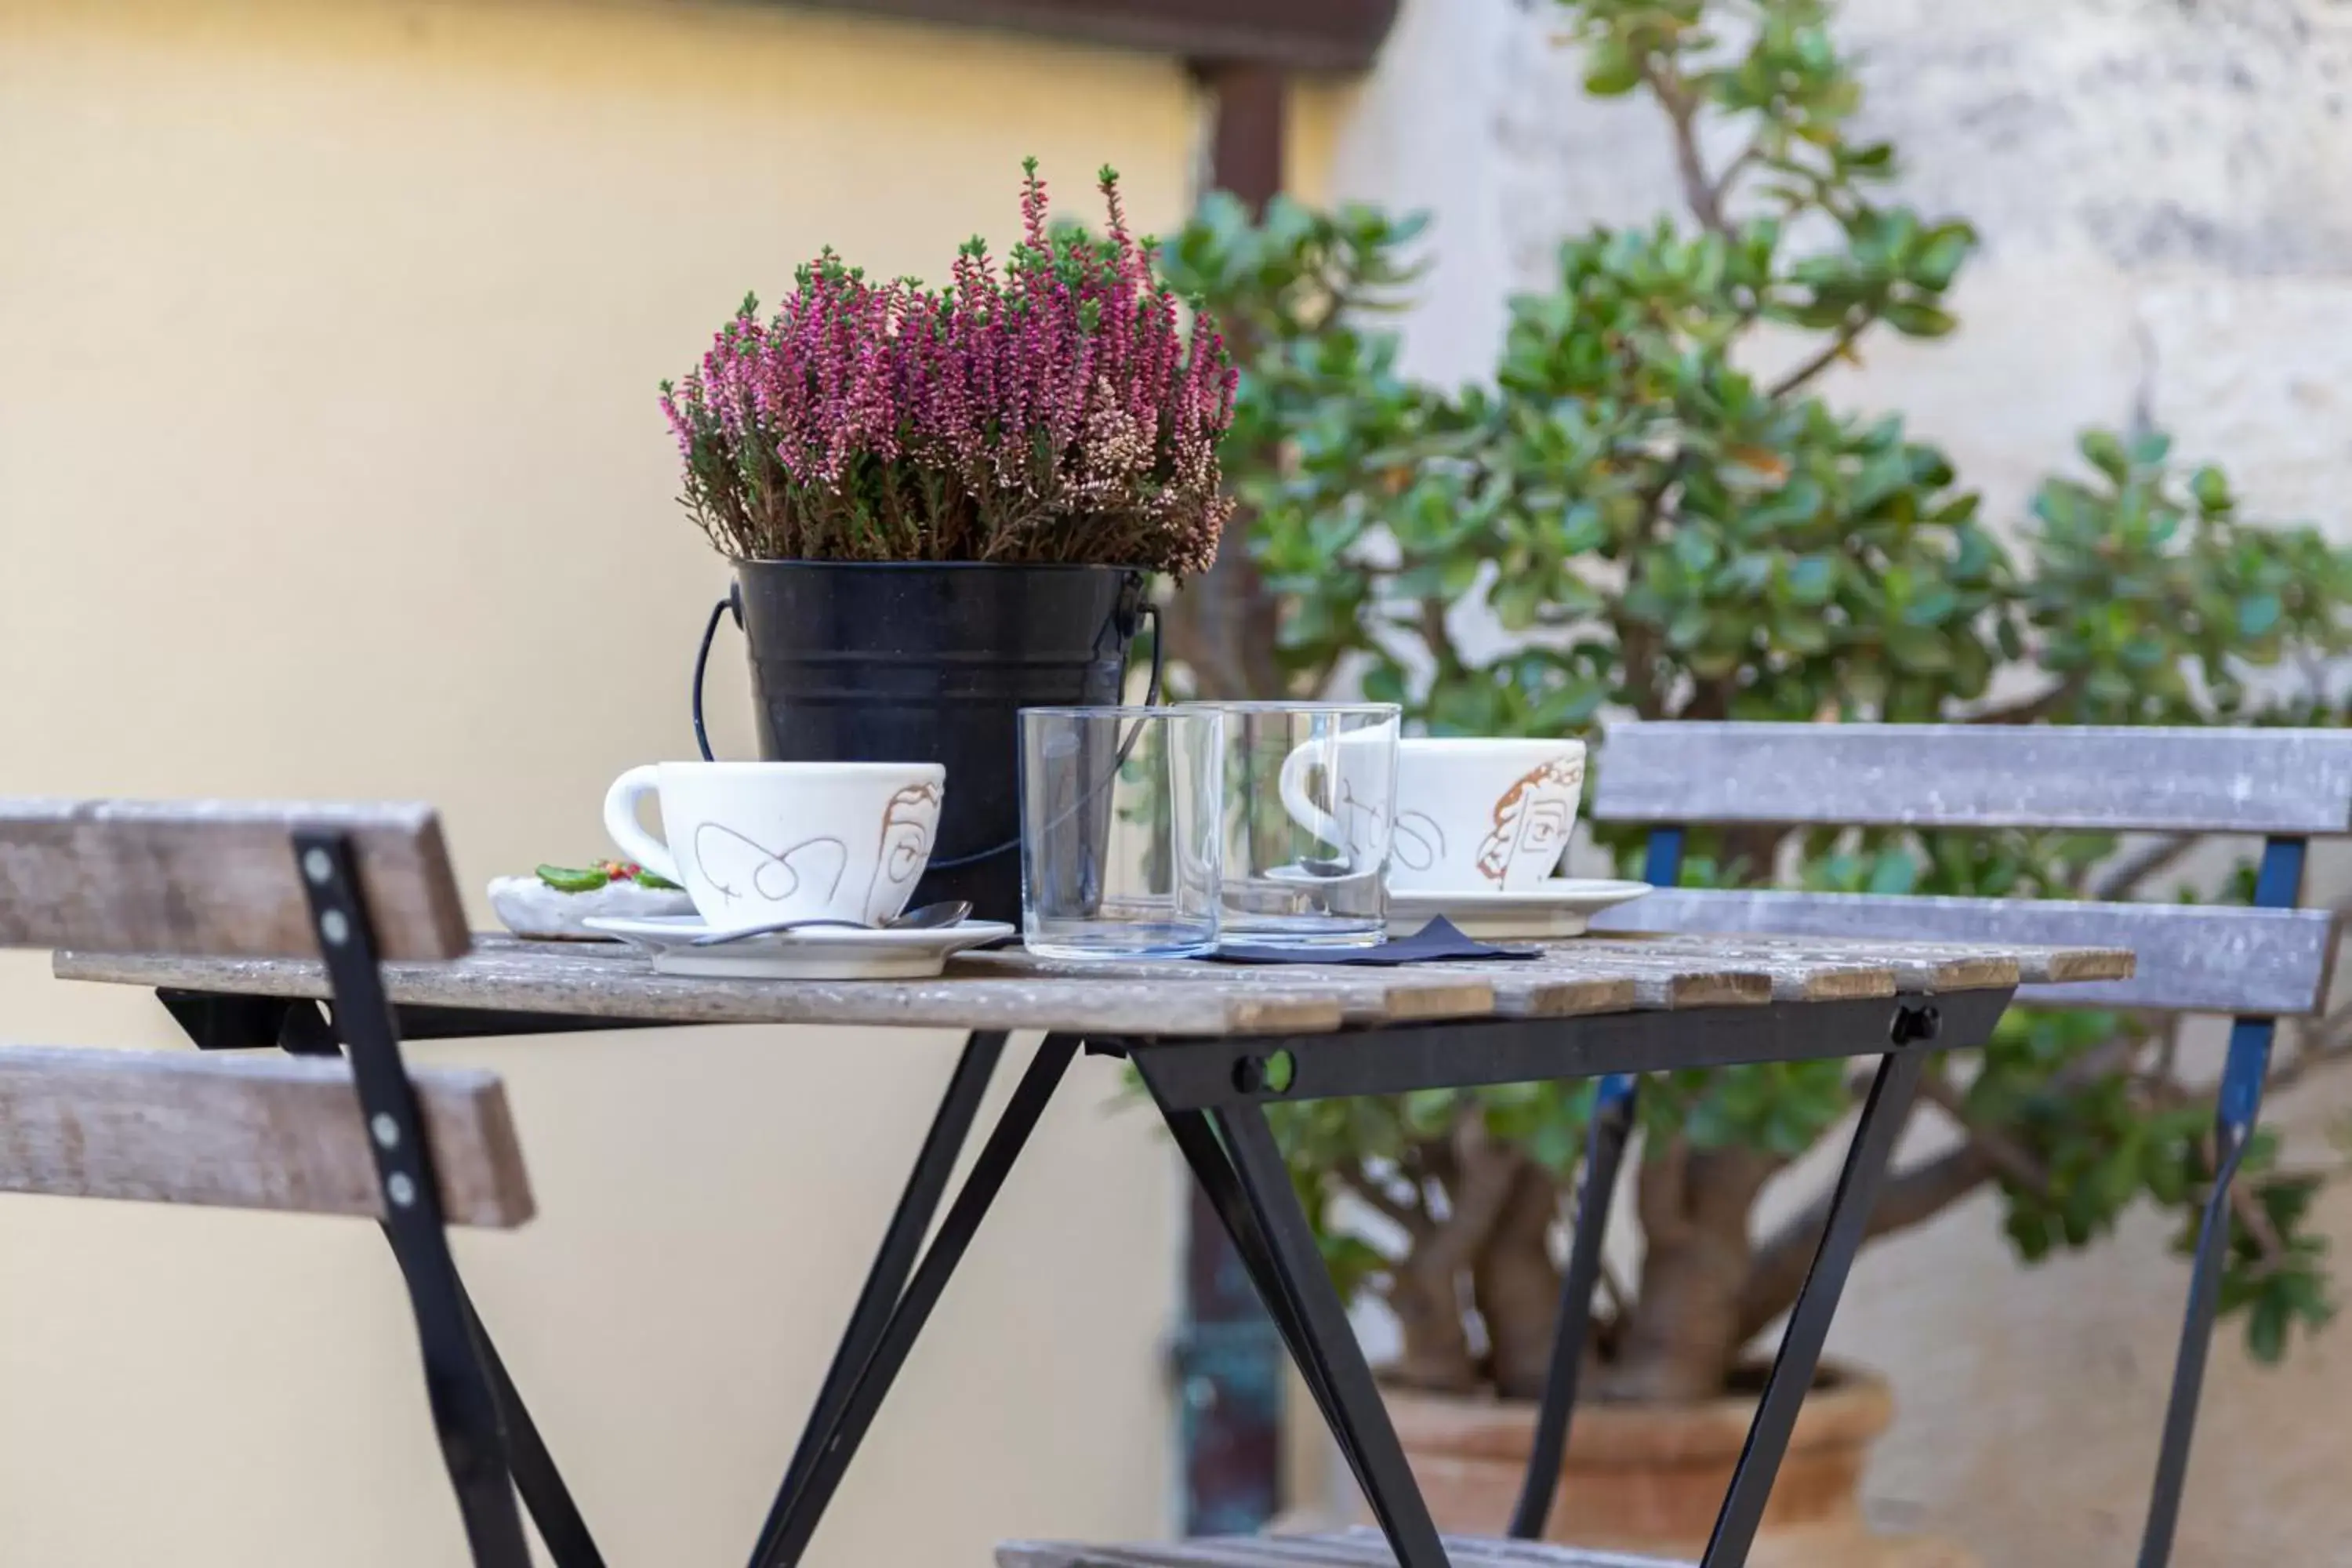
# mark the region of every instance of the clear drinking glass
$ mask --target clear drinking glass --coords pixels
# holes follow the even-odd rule
[[[1224,715],[1222,928],[1223,936],[1264,942],[1366,947],[1385,940],[1385,870],[1391,849],[1401,711],[1395,704],[1203,703]]]
[[[1080,707],[1020,710],[1024,944],[1033,952],[1061,958],[1188,956],[1213,951],[1219,936],[1221,715],[1210,708]]]

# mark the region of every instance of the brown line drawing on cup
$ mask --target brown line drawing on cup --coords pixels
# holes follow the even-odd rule
[[[884,809],[875,870],[865,902],[864,920],[873,924],[897,888],[917,877],[927,862],[944,792],[939,784],[926,784],[903,787],[890,797]]]
[[[1397,816],[1391,852],[1395,860],[1406,869],[1418,872],[1432,869],[1448,852],[1443,827],[1427,813],[1408,810]]]
[[[1347,842],[1341,846],[1355,860],[1385,860],[1392,844],[1385,814],[1378,803],[1369,804],[1357,800],[1352,781],[1342,778],[1334,795],[1334,816],[1340,826]]]
[[[832,898],[846,868],[848,851],[842,840],[830,835],[813,837],[774,853],[747,837],[720,824],[704,823],[695,830],[694,854],[706,880],[729,900],[755,897],[771,903],[781,903],[800,892],[803,880],[824,883],[821,899]],[[750,892],[743,891],[740,883],[749,883]]]
[[[1565,849],[1580,800],[1584,771],[1581,759],[1564,759],[1545,763],[1516,781],[1495,804],[1492,828],[1481,844],[1476,860],[1478,870],[1490,880],[1501,884],[1511,866],[1524,854],[1549,854],[1555,864]]]

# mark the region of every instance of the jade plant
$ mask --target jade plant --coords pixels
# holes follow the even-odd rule
[[[2018,527],[1997,533],[1944,453],[1894,416],[1864,417],[1822,394],[1824,375],[1892,337],[1938,339],[1957,327],[1947,295],[1976,241],[1969,226],[1893,201],[1895,152],[1855,129],[1862,90],[1824,0],[1563,0],[1590,93],[1647,98],[1675,153],[1681,210],[1651,225],[1588,232],[1562,246],[1555,286],[1515,301],[1491,382],[1449,392],[1404,378],[1379,313],[1411,292],[1419,226],[1360,208],[1319,214],[1278,198],[1258,221],[1219,197],[1169,247],[1170,281],[1205,299],[1244,346],[1227,478],[1246,521],[1247,594],[1213,576],[1193,585],[1173,652],[1212,695],[1362,693],[1398,701],[1431,733],[1560,734],[1614,719],[2161,723],[2336,722],[2309,671],[2347,645],[2352,562],[2314,531],[2249,518],[2219,468],[2183,468],[2158,431],[2090,431]],[[1402,1384],[1529,1397],[1539,1386],[1559,1280],[1553,1252],[1591,1103],[1590,1085],[1542,1084],[1283,1107],[1284,1144],[1343,1284],[1384,1297],[1402,1328]],[[1634,1195],[1643,1244],[1637,1275],[1603,1280],[1595,1388],[1605,1397],[1687,1399],[1723,1392],[1759,1337],[1793,1301],[1825,1219],[1827,1187],[1766,1226],[1759,1198],[1859,1103],[1846,1064],[1816,1062],[1661,1075],[1644,1089]],[[1936,1064],[1922,1098],[1959,1136],[1892,1174],[1870,1222],[1874,1237],[1912,1227],[1989,1189],[2023,1259],[2095,1242],[2141,1203],[2192,1219],[2211,1170],[2211,1089],[2178,1071],[2173,1025],[2128,1014],[2011,1012],[1989,1049]],[[1685,882],[2019,897],[2167,897],[2189,841],[2069,834],[1822,833],[1765,828],[1693,836]],[[2284,1169],[2265,1134],[2244,1166],[2223,1300],[2265,1360],[2330,1313],[2321,1243],[2306,1223],[2321,1173]],[[2331,1021],[2284,1059],[2288,1079],[2344,1053],[2347,1031]]]

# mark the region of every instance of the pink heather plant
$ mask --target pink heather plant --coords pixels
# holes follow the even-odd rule
[[[1108,216],[1108,237],[1048,231],[1046,192],[1033,158],[1024,165],[1024,237],[999,276],[979,237],[962,246],[944,291],[906,279],[877,284],[828,250],[797,271],[795,289],[764,324],[751,297],[682,383],[662,384],[662,401],[685,463],[684,503],[720,552],[738,559],[1087,563],[1195,573],[1210,564],[1232,503],[1221,494],[1217,447],[1233,416],[1236,374],[1213,321],[1185,312],[1152,271],[1151,243],[1129,236],[1112,169],[1098,176]]]

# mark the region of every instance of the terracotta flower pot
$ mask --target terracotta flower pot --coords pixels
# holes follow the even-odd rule
[[[1577,1410],[1547,1539],[1587,1546],[1694,1558],[1703,1549],[1747,1433],[1756,1401],[1751,1394],[1686,1405],[1581,1404]],[[1855,1369],[1825,1368],[1802,1407],[1769,1504],[1750,1568],[1973,1568],[1974,1559],[1948,1542],[1874,1536],[1864,1522],[1857,1493],[1869,1444],[1890,1425],[1894,1404],[1884,1379]],[[1438,1395],[1391,1388],[1385,1395],[1410,1463],[1442,1531],[1498,1534],[1514,1509],[1532,1438],[1533,1404]]]

